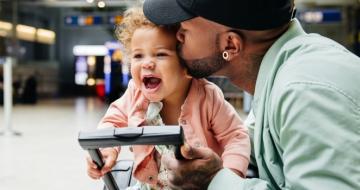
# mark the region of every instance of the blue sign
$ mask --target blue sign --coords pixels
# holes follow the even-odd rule
[[[319,10],[311,10],[301,11],[298,15],[299,20],[306,23],[334,23],[341,22],[342,20],[342,14],[341,10],[337,9],[323,9]]]
[[[65,18],[65,24],[67,25],[71,25],[75,26],[78,25],[78,17],[76,16],[68,16],[66,17]]]
[[[120,16],[115,16],[109,17],[106,19],[108,17],[99,16],[96,15],[92,16],[88,16],[81,15],[77,16],[68,16],[64,17],[64,21],[65,25],[72,26],[92,26],[96,25],[113,24],[118,24],[120,21],[121,23],[122,17]]]

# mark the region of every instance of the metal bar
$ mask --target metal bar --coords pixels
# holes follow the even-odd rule
[[[11,58],[7,56],[4,66],[4,110],[4,131],[10,131],[12,123],[11,124],[12,105],[12,67]]]
[[[138,129],[143,129],[140,134],[134,133],[133,127],[115,128],[105,129],[88,132],[80,132],[78,138],[80,146],[84,149],[95,149],[100,148],[120,146],[133,145],[182,145],[184,141],[183,131],[180,126],[145,126],[141,127],[138,127]]]
[[[12,109],[13,105],[12,96],[12,66],[14,59],[10,57],[7,57],[4,64],[4,71],[3,69],[4,77],[4,128],[0,135],[8,136],[11,135],[19,136],[22,134],[18,132],[17,132],[12,129]]]
[[[111,172],[107,172],[102,178],[108,190],[119,190],[119,189]],[[99,149],[92,149],[88,151],[92,159],[98,167],[98,169],[101,169],[104,165],[104,161],[103,163],[101,152],[100,153]]]
[[[12,25],[13,23],[12,32],[11,44],[12,46],[12,52],[11,58],[7,57],[5,62],[4,65],[4,113],[5,117],[4,122],[4,131],[0,133],[0,135],[13,135],[17,136],[21,135],[20,133],[13,130],[12,129],[12,124],[11,120],[12,114],[12,108],[13,104],[12,99],[12,65],[16,63],[18,52],[18,41],[16,33],[16,26],[18,22],[18,0],[13,0],[12,3]]]

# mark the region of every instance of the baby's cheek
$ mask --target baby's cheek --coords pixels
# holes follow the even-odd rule
[[[131,74],[133,78],[133,80],[137,88],[140,88],[142,84],[141,77],[140,79],[140,74],[137,72],[133,72],[132,70]]]
[[[138,88],[141,88],[141,81],[137,80],[134,79],[135,86]]]

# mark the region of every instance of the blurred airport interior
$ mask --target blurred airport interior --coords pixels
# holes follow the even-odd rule
[[[35,103],[38,98],[55,98],[79,96],[97,96],[109,103],[116,99],[124,90],[130,78],[128,65],[124,61],[122,44],[117,42],[114,32],[116,25],[120,23],[122,18],[122,13],[127,7],[139,4],[142,0],[25,0],[0,0],[0,56],[3,60],[7,57],[12,57],[12,74],[14,103]],[[353,0],[296,0],[297,18],[301,21],[308,32],[316,32],[336,40],[355,53],[360,55],[359,43],[360,39],[359,34],[359,12],[358,7],[359,1]],[[227,82],[220,79],[214,79],[223,85],[223,91],[228,92],[229,98],[238,96],[233,93],[234,89]],[[27,80],[36,87],[35,92],[26,92]],[[3,64],[1,64],[1,78],[3,78]],[[30,99],[25,98],[27,93]]]
[[[87,177],[85,167],[85,153],[77,143],[77,131],[85,129],[94,129],[110,103],[120,97],[125,90],[131,78],[122,43],[118,42],[114,33],[115,28],[122,20],[122,13],[129,7],[141,4],[142,0],[0,0],[0,162],[0,190],[41,189],[100,189],[102,184]],[[307,32],[319,33],[340,43],[356,54],[360,56],[360,0],[295,0],[297,11],[296,15]],[[251,106],[251,96],[232,85],[225,77],[210,77],[209,80],[217,84],[223,91],[227,100],[245,117]],[[131,158],[131,154],[125,151],[124,158]]]

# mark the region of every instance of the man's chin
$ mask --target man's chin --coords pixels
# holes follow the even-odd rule
[[[192,60],[184,59],[180,53],[180,63],[187,68],[189,75],[190,75],[195,78],[203,78],[208,77],[216,73],[217,74],[222,74],[224,69],[223,67],[227,64],[226,63],[222,57],[221,53],[218,53],[211,56],[199,59]]]
[[[194,67],[194,65],[190,66],[192,67],[188,66],[187,65],[188,73],[189,75],[193,77],[198,79],[200,78],[204,78],[212,76],[225,76],[225,72],[224,68],[216,68],[218,69],[212,68],[214,69],[205,68],[197,67],[199,68]],[[191,63],[189,64],[194,64],[195,63]],[[188,64],[190,63],[186,63]]]
[[[226,76],[225,71],[225,69],[223,68],[213,73],[211,76]]]
[[[212,74],[206,73],[205,73],[197,71],[191,71],[189,70],[188,72],[190,76],[194,77],[192,78],[200,79],[201,78],[205,78],[211,75]]]

